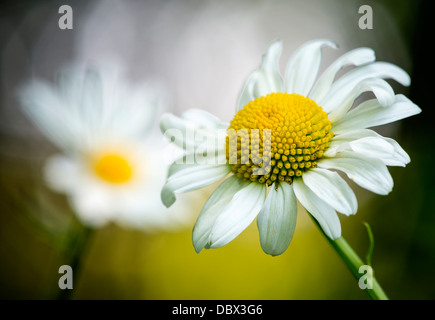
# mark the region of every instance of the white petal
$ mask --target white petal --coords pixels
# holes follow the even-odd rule
[[[273,256],[280,255],[286,250],[290,243],[295,229],[297,214],[297,204],[293,189],[288,183],[281,183],[277,186],[273,184],[268,194],[264,205],[257,218],[257,224],[259,232],[261,246],[264,252]]]
[[[385,138],[381,137],[367,137],[356,140],[349,143],[350,148],[356,153],[368,156],[383,161],[384,164],[392,166],[404,166],[411,161],[406,152],[402,149],[398,143],[392,139]]]
[[[63,155],[56,155],[47,159],[44,168],[44,177],[48,185],[54,190],[61,192],[68,192],[80,183],[80,169],[78,164],[70,158]]]
[[[313,89],[310,93],[309,97],[315,101],[320,101],[326,94],[330,88],[339,70],[346,66],[351,65],[359,66],[367,63],[375,61],[375,54],[373,50],[369,48],[358,48],[348,52],[344,54],[332,63],[322,74],[319,78]]]
[[[193,167],[197,166],[197,164],[193,162],[194,163],[190,163],[189,158],[190,155],[186,155],[178,159],[171,164],[168,169],[168,177],[169,177],[180,171],[184,170],[189,167]],[[194,161],[194,154],[192,158]]]
[[[222,211],[216,219],[210,235],[210,242],[209,244],[211,248],[218,248],[230,242],[244,230],[255,218],[260,211],[265,201],[266,193],[266,185],[253,182],[248,185],[236,193],[229,204],[222,209]]]
[[[325,202],[315,195],[304,183],[302,179],[298,178],[299,179],[294,179],[293,184],[294,191],[297,198],[302,205],[316,220],[319,223],[326,235],[332,239],[338,239],[341,235],[341,226],[340,221],[334,209]]]
[[[290,59],[286,68],[285,79],[285,86],[284,90],[289,93],[297,93],[304,96],[307,96],[312,88],[318,73],[321,61],[321,51],[324,46],[328,46],[333,48],[337,48],[337,45],[331,41],[324,39],[319,40],[315,40],[307,42],[297,49]]]
[[[99,125],[103,110],[102,84],[100,74],[95,70],[87,69],[84,76],[83,80],[83,84],[81,99],[78,106],[80,109],[80,114],[82,115],[82,119],[86,119],[86,125],[90,128],[97,128]]]
[[[259,77],[260,73],[257,69],[249,75],[239,96],[238,101],[236,107],[236,113],[240,110],[251,101],[256,99],[258,97],[258,93],[255,91],[255,87]]]
[[[80,148],[94,147],[93,143],[101,143],[101,136],[107,136],[107,132],[116,134],[117,138],[131,137],[136,138],[142,136],[155,120],[156,110],[161,101],[157,97],[155,87],[139,85],[132,88],[126,86],[116,65],[111,63],[97,68],[86,69],[76,66],[64,69],[57,74],[57,86],[52,87],[41,81],[35,81],[33,85],[33,91],[29,88],[22,90],[22,97],[27,96],[26,100],[31,103],[32,107],[31,113],[40,113],[37,119],[33,119],[56,145],[64,150],[76,151]],[[51,94],[51,98],[46,94]]]
[[[334,98],[340,101],[359,83],[365,79],[374,78],[393,79],[405,86],[409,86],[410,82],[410,77],[404,70],[397,66],[386,62],[376,62],[374,63],[358,67],[345,74],[333,83],[329,91],[324,98],[318,101],[319,105],[324,105],[324,102],[330,99]]]
[[[164,92],[159,86],[148,83],[141,83],[136,85],[123,88],[120,83],[114,81],[123,81],[120,79],[107,79],[103,77],[103,91],[104,106],[99,115],[99,119],[97,125],[103,130],[110,130],[120,135],[122,134],[128,138],[135,138],[147,135],[158,119],[157,115],[162,111]]]
[[[180,117],[167,113],[163,114],[160,121],[160,128],[165,137],[167,138],[176,145],[182,148],[189,153],[195,153],[197,148],[205,143],[214,145],[216,150],[220,149],[225,147],[225,141],[221,138],[226,135],[226,131],[227,125],[221,122],[213,115],[205,111],[195,110],[189,110]]]
[[[337,144],[335,143],[342,144],[348,142],[350,142],[361,138],[370,137],[383,137],[374,131],[370,129],[356,129],[354,130],[350,130],[342,131],[334,136],[331,141],[331,145],[332,143]]]
[[[382,161],[351,152],[338,153],[335,158],[322,158],[318,163],[318,168],[335,169],[345,172],[350,179],[360,186],[377,194],[386,195],[391,192],[393,185],[393,180],[386,166]]]
[[[394,139],[384,137],[369,129],[357,129],[355,130],[350,130],[334,136],[328,149],[323,155],[327,157],[334,157],[337,153],[342,152],[351,151],[380,160],[385,164],[389,166],[404,166],[410,162],[410,157]]]
[[[84,73],[76,68],[68,68],[56,74],[56,80],[58,92],[61,99],[66,102],[69,103],[71,108],[77,108],[80,102],[82,94]]]
[[[188,166],[184,169],[178,171],[169,177],[161,192],[162,201],[166,207],[170,207],[176,200],[175,193],[181,193],[195,190],[215,182],[223,178],[231,171],[231,167],[227,165],[198,165],[194,166]]]
[[[71,116],[63,102],[59,98],[53,88],[46,83],[41,81],[32,81],[21,87],[18,96],[22,107],[24,111],[46,135],[56,146],[67,152],[76,147],[77,134],[80,133],[75,126],[77,119]]]
[[[101,76],[97,70],[89,68],[72,67],[62,70],[57,76],[58,84],[57,89],[57,93],[68,110],[69,112],[77,114],[81,120],[83,126],[92,130],[96,128],[99,123],[104,111],[103,104],[103,89]]]
[[[161,183],[159,178],[159,181],[150,181],[142,185],[123,192],[122,197],[117,196],[120,210],[113,218],[118,223],[127,227],[139,228],[149,232],[160,230],[174,230],[181,227],[188,227],[191,223],[192,213],[186,203],[182,202],[177,205],[170,208],[165,208],[160,199],[160,190],[155,186]]]
[[[194,226],[192,236],[193,244],[196,251],[198,254],[204,247],[208,246],[211,231],[216,219],[223,209],[231,200],[238,191],[247,186],[250,182],[244,182],[236,176],[231,176],[220,184],[207,201],[202,209]]]
[[[420,113],[421,109],[410,100],[401,94],[395,96],[394,104],[384,108],[376,99],[365,101],[349,112],[342,118],[333,125],[332,131],[336,133],[348,130],[368,128],[369,127],[377,126],[393,122]]]
[[[95,227],[101,227],[119,213],[118,208],[119,201],[118,193],[110,192],[110,187],[96,179],[89,174],[86,167],[84,168],[81,162],[62,156],[54,156],[49,159],[44,169],[45,178],[50,187],[59,192],[63,192],[67,197],[69,203],[79,218],[87,225]]]
[[[267,52],[263,55],[261,64],[259,69],[255,70],[248,78],[245,83],[242,91],[239,97],[236,109],[237,112],[244,107],[250,101],[273,92],[282,92],[282,78],[279,72],[279,60],[282,49],[282,42],[278,40],[269,46]]]
[[[355,100],[363,93],[368,91],[372,91],[381,105],[385,107],[394,103],[395,96],[392,88],[385,80],[378,78],[363,79],[360,83],[358,83],[347,95],[343,96],[341,101],[335,97],[328,99],[324,99],[324,105],[322,105],[324,111],[329,113],[328,118],[334,123],[350,110]]]
[[[379,135],[380,138],[387,142],[392,146],[393,146],[393,153],[391,154],[385,154],[381,157],[380,158],[386,165],[391,166],[400,166],[405,167],[411,161],[409,156],[406,151],[402,148],[398,142],[393,139],[385,137],[383,137]],[[352,149],[357,150],[357,149],[353,143],[352,148]],[[377,156],[378,158],[379,154],[379,152]]]
[[[260,87],[264,89],[258,89],[259,92],[265,92],[269,93],[274,92],[282,92],[282,78],[279,71],[279,59],[281,55],[282,49],[282,43],[279,39],[270,45],[267,51],[263,56],[261,66],[259,70],[260,72],[260,76],[258,80],[260,83],[256,84]],[[266,94],[261,94],[262,96]]]
[[[160,129],[164,136],[171,140],[173,143],[182,148],[187,148],[188,145],[194,145],[194,134],[195,126],[192,122],[184,120],[170,113],[166,113],[161,116],[160,122]]]
[[[168,177],[170,177],[179,171],[184,170],[189,167],[192,168],[197,167],[200,165],[224,165],[227,163],[226,158],[226,154],[223,152],[218,152],[221,150],[214,150],[214,152],[205,156],[202,154],[188,154],[175,160],[169,167],[168,172]]]
[[[353,130],[341,131],[339,133],[335,133],[328,148],[324,153],[324,156],[329,157],[334,157],[338,152],[347,151],[351,150],[349,143],[356,140],[366,137],[381,136],[372,130],[368,129],[357,129]]]
[[[217,128],[220,126],[221,122],[219,118],[212,114],[203,110],[197,109],[190,109],[186,111],[181,115],[181,118],[187,121],[189,121],[195,124],[197,128],[208,128],[212,129]]]
[[[68,200],[71,204],[80,220],[84,222],[84,223],[93,227],[101,227],[113,219],[117,212],[113,205],[116,204],[115,200],[109,195],[105,189],[95,184],[87,184],[83,183],[79,188],[75,188],[74,192],[68,195]]]
[[[355,195],[352,190],[345,181],[341,178],[337,172],[327,170],[318,168],[313,168],[304,173],[302,176],[304,183],[320,198],[336,210],[347,215],[356,213],[357,209],[357,201]]]

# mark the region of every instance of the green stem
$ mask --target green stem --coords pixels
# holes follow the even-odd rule
[[[357,281],[364,275],[358,272],[361,266],[366,265],[347,242],[343,237],[341,237],[335,240],[330,239],[323,231],[320,225],[313,219],[316,224],[321,231],[324,236],[335,250],[347,266]],[[364,289],[369,296],[373,300],[389,300],[382,288],[373,275],[372,282],[373,285],[371,289],[369,288]]]
[[[68,239],[69,243],[65,253],[69,255],[70,262],[70,266],[72,270],[74,275],[74,279],[78,279],[83,263],[83,259],[89,247],[90,242],[94,229],[86,226],[80,226],[78,231],[75,227],[71,233],[72,239]],[[71,299],[72,294],[74,289],[65,289],[60,291],[57,300],[66,300]],[[75,280],[74,284],[78,282]]]

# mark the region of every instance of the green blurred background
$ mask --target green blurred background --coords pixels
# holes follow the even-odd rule
[[[352,217],[340,216],[344,237],[363,258],[370,244],[363,222],[371,224],[375,239],[372,263],[378,280],[391,299],[435,299],[435,172],[432,167],[434,130],[429,102],[430,80],[429,42],[432,31],[429,1],[259,1],[222,2],[218,4],[208,1],[126,1],[121,5],[115,1],[38,1],[2,2],[0,16],[1,55],[0,165],[0,299],[55,299],[63,293],[57,287],[59,265],[70,264],[69,235],[81,228],[64,195],[55,193],[45,186],[41,172],[46,157],[57,152],[21,113],[13,90],[30,75],[52,77],[57,68],[72,60],[83,59],[114,47],[117,55],[128,62],[132,80],[151,74],[165,78],[172,96],[169,110],[177,114],[190,107],[207,109],[228,121],[233,111],[238,91],[249,72],[258,65],[262,52],[276,37],[284,40],[283,64],[297,46],[312,38],[327,37],[339,43],[343,51],[325,54],[331,60],[352,47],[369,46],[376,50],[378,59],[396,63],[408,71],[414,80],[410,89],[394,86],[396,91],[406,94],[424,110],[420,115],[376,130],[396,139],[410,155],[411,163],[405,168],[389,168],[396,185],[389,196],[377,196],[352,184],[359,200],[359,213]],[[255,223],[228,245],[196,254],[191,243],[191,227],[170,232],[146,233],[113,225],[95,231],[87,244],[79,273],[74,275],[73,299],[368,299],[345,266],[305,213],[300,212],[292,244],[282,256],[270,257],[262,252]],[[63,32],[57,29],[58,7],[68,3],[74,8],[74,30]],[[374,30],[360,30],[358,8],[364,4],[372,5],[374,15]],[[191,208],[195,218],[215,185],[198,192],[201,197]],[[131,41],[132,48],[118,45],[130,36],[121,28],[130,18],[134,22],[129,28],[137,33]],[[238,69],[233,69],[244,50],[252,52]],[[305,15],[302,20],[285,19],[286,15]],[[201,63],[201,54],[205,62],[215,62],[206,71]],[[107,11],[112,5],[124,8],[117,13]],[[102,30],[101,37],[112,38],[102,43],[97,29],[98,25]],[[121,27],[119,36],[110,32]]]

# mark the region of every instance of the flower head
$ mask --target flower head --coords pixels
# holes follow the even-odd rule
[[[190,191],[215,182],[229,175],[217,188],[203,207],[193,230],[193,243],[197,253],[204,248],[217,248],[230,242],[256,218],[262,248],[267,254],[278,255],[284,252],[290,243],[296,225],[297,199],[316,220],[332,240],[341,237],[341,227],[337,212],[348,215],[357,213],[357,202],[354,192],[336,170],[343,172],[358,185],[375,193],[385,195],[393,189],[393,181],[386,166],[405,166],[411,159],[395,140],[381,136],[369,128],[402,119],[420,113],[421,109],[401,94],[396,95],[386,79],[392,79],[407,87],[411,80],[404,70],[390,63],[376,62],[373,49],[359,48],[342,55],[318,77],[323,47],[338,47],[330,40],[313,40],[300,47],[289,60],[284,77],[280,75],[278,64],[282,48],[280,40],[272,43],[263,57],[260,67],[249,76],[240,95],[233,120],[228,124],[222,123],[209,113],[197,110],[185,112],[180,119],[168,113],[162,117],[161,127],[165,134],[175,136],[175,143],[187,149],[183,160],[195,159],[204,152],[203,140],[196,137],[208,135],[207,154],[212,161],[207,163],[174,164],[162,193],[162,200],[168,207],[174,202],[176,193]],[[357,104],[356,100],[363,92],[372,92],[375,98]],[[344,67],[356,66],[338,78],[337,73]],[[175,135],[174,128],[182,133]]]
[[[44,170],[45,177],[49,186],[56,191],[66,194],[77,215],[85,224],[95,227],[102,226],[110,221],[147,230],[175,227],[186,220],[186,216],[164,207],[159,199],[159,187],[164,184],[167,167],[162,163],[165,153],[158,135],[153,132],[152,126],[156,121],[162,101],[157,86],[150,84],[142,84],[135,87],[126,85],[120,66],[112,63],[86,68],[72,67],[59,73],[55,87],[41,80],[33,80],[23,86],[20,91],[19,98],[24,111],[54,145],[60,149],[61,153],[50,157],[47,161]]]

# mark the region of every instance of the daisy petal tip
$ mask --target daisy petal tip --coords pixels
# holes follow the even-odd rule
[[[390,77],[402,85],[408,87],[411,85],[411,78],[407,71],[406,71],[398,66],[388,63],[380,63],[385,66],[386,65],[390,68],[391,72]]]
[[[348,203],[348,207],[344,210],[343,209],[341,213],[347,216],[353,215],[357,215],[356,214],[358,210],[358,204],[355,195],[354,195],[352,203]],[[348,200],[350,200],[349,198]]]
[[[394,188],[393,184],[388,190],[387,188],[386,195],[390,194],[393,190],[393,186]]]
[[[176,199],[175,194],[165,186],[162,190],[161,193],[161,200],[165,207],[168,208],[172,206],[175,203]]]
[[[326,46],[336,50],[336,49],[340,48],[339,47],[338,43],[335,42],[329,39],[325,39],[327,38],[323,39],[313,40],[313,43],[317,43],[321,44],[321,47],[325,47]]]
[[[340,228],[340,232],[336,234],[333,234],[329,236],[332,240],[336,240],[340,238],[341,238],[342,234],[341,236],[341,230]]]
[[[168,112],[166,112],[162,114],[160,118],[160,121],[164,120],[162,119],[166,119],[171,116],[172,116],[172,114]]]
[[[365,57],[366,55],[367,59],[366,61],[361,64],[364,64],[370,62],[372,62],[376,60],[376,55],[375,51],[371,48],[363,48],[365,52]]]
[[[202,250],[203,249],[209,249],[208,236],[207,234],[204,234],[204,230],[205,229],[201,228],[201,224],[198,224],[198,220],[193,227],[192,236],[192,242],[195,250],[198,255]]]
[[[173,115],[169,113],[164,113],[161,117],[159,123],[160,125],[160,129],[163,134],[165,133],[167,129],[171,127],[171,126]]]
[[[198,254],[203,250],[201,249],[207,249],[209,248],[208,244],[205,244],[195,237],[195,233],[193,232],[194,237],[193,235],[192,241],[195,252]]]
[[[269,256],[276,257],[282,254],[283,252],[281,253],[273,254],[269,254],[271,255]]]
[[[273,257],[276,257],[282,254],[286,251],[287,248],[283,250],[271,250],[266,248],[262,248],[264,253]]]
[[[353,198],[351,203],[349,203],[349,207],[348,211],[343,214],[350,215],[356,215],[356,214],[358,211],[358,203],[355,194],[353,194]]]
[[[269,50],[270,49],[274,48],[273,49],[281,51],[282,50],[283,42],[282,40],[278,38],[279,39],[274,40],[269,46]]]
[[[339,47],[338,43],[334,42],[335,41],[328,40],[328,41],[327,45],[332,48],[334,49],[338,49]]]
[[[368,63],[376,61],[376,55],[375,50],[369,47],[359,47],[348,52],[353,53],[360,58],[356,59],[353,64],[356,66],[360,66]]]
[[[358,210],[357,211],[357,206],[351,206],[353,207],[349,207],[341,210],[338,210],[336,211],[346,216],[351,216],[356,215],[356,214]]]
[[[197,254],[198,254],[202,251],[203,247],[195,246],[195,243],[194,245],[194,249]]]
[[[407,87],[409,87],[410,86],[412,81],[411,82],[411,78],[407,72],[406,75],[403,80],[403,85]]]

